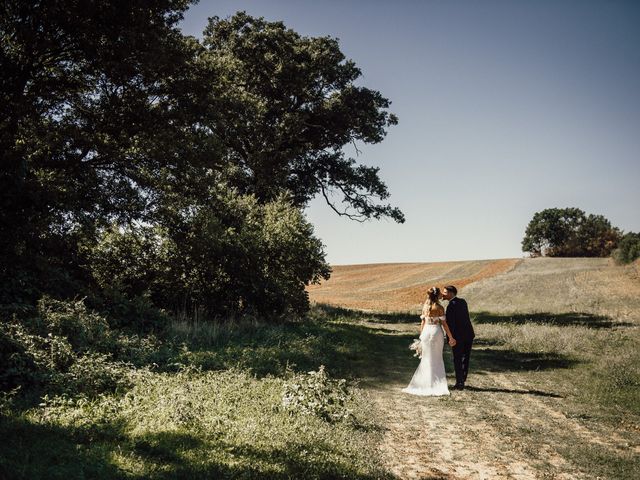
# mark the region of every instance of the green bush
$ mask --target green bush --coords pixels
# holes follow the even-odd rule
[[[209,317],[232,318],[249,314],[272,319],[288,313],[301,316],[309,307],[305,285],[329,276],[329,266],[325,263],[322,243],[313,236],[313,228],[298,208],[294,207],[285,195],[262,205],[251,195],[239,195],[234,191],[220,187],[211,190],[210,204],[194,207],[174,215],[170,228],[149,227],[142,225],[112,228],[104,231],[95,245],[85,249],[91,274],[102,290],[132,302],[145,297],[149,304],[175,313],[183,317],[191,317],[204,314]],[[137,317],[129,315],[130,322],[138,322]]]
[[[144,336],[112,331],[104,317],[87,309],[83,300],[73,301],[60,301],[44,297],[38,303],[38,316],[20,321],[16,318],[0,323],[0,390],[5,391],[21,386],[27,388],[36,386],[48,388],[54,392],[83,393],[94,395],[107,391],[112,392],[129,387],[134,365],[141,366],[167,360],[172,354],[171,349],[153,335]]]
[[[640,258],[640,233],[629,232],[622,237],[617,249],[613,251],[612,256],[617,263],[622,264],[627,264],[632,262],[639,258]]]
[[[291,412],[306,415],[314,415],[330,422],[352,419],[353,415],[348,406],[351,396],[344,379],[335,380],[330,378],[322,364],[318,370],[294,375],[290,380],[285,383],[282,401],[283,406]]]
[[[24,326],[16,321],[0,321],[0,390],[7,391],[19,386],[26,387],[43,382],[46,370],[47,356],[45,338],[30,334]]]
[[[152,334],[144,335],[119,333],[115,339],[113,351],[113,356],[119,360],[137,366],[141,366],[156,363],[166,363],[166,361],[172,354],[172,346],[162,342],[158,337]]]
[[[62,374],[56,376],[56,383],[60,391],[76,395],[84,393],[89,396],[95,396],[104,392],[113,392],[125,390],[132,386],[132,377],[133,366],[125,363],[112,361],[109,355],[97,353],[89,353],[80,357]]]
[[[91,350],[97,350],[108,351],[112,345],[112,334],[107,320],[97,313],[88,311],[83,300],[65,301],[56,300],[45,296],[38,303],[38,312],[48,335],[63,336],[72,346],[75,352],[80,353]]]

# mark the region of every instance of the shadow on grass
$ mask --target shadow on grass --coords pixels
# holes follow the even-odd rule
[[[524,324],[529,323],[562,326],[574,325],[590,328],[605,328],[633,326],[632,323],[619,321],[607,316],[581,312],[557,313],[504,314],[496,314],[488,312],[472,312],[471,316],[474,323],[483,324]],[[419,313],[395,312],[379,313],[356,310],[322,304],[318,304],[314,307],[321,312],[325,317],[331,320],[339,319],[357,320],[370,319],[376,322],[393,324],[406,323],[419,323]]]
[[[396,365],[402,370],[415,368],[413,358],[408,346],[416,335],[394,334],[387,330],[368,326],[364,324],[342,322],[321,322],[312,321],[291,323],[272,330],[266,328],[251,335],[238,338],[233,338],[213,349],[204,346],[186,353],[180,358],[181,362],[196,365],[206,370],[215,370],[237,367],[249,370],[258,377],[286,375],[287,370],[303,372],[317,369],[320,365],[324,365],[331,376],[354,379],[371,376],[386,375],[391,365]],[[381,369],[383,363],[385,368]]]
[[[86,429],[33,423],[22,417],[4,416],[0,420],[0,478],[33,480],[113,479],[129,478],[160,479],[266,478],[275,479],[304,478],[349,478],[365,480],[376,478],[394,478],[383,473],[371,475],[357,471],[348,461],[333,460],[335,448],[321,441],[310,446],[293,444],[281,449],[260,449],[250,445],[233,445],[187,432],[162,432],[129,437],[120,425],[103,425],[119,440],[109,442],[102,436],[88,439]],[[121,468],[112,461],[115,454],[136,465],[133,472],[128,468]],[[228,463],[215,458],[216,454],[229,459]]]
[[[487,347],[489,348],[477,348],[472,350],[470,363],[475,373],[498,372],[533,371],[539,371],[557,369],[565,369],[573,367],[581,362],[560,353],[547,353],[525,352],[508,349],[496,348]]]
[[[270,375],[284,375],[287,369],[302,372],[313,370],[324,364],[331,376],[345,378],[369,385],[390,385],[409,381],[419,362],[407,346],[418,336],[417,321],[414,334],[399,331],[391,326],[385,328],[384,323],[389,318],[389,314],[357,313],[346,310],[334,310],[334,315],[328,320],[313,320],[306,322],[293,322],[270,332],[268,328],[243,339],[233,339],[215,349],[203,349],[191,352],[188,361],[206,369],[220,369],[234,367],[246,368],[259,377]],[[483,374],[498,372],[538,371],[570,368],[577,364],[576,360],[558,352],[544,353],[516,351],[502,347],[498,341],[478,339],[471,356],[471,369],[474,373]],[[447,372],[453,372],[451,349],[447,346],[444,353]],[[350,312],[347,317],[338,315],[338,311]]]
[[[546,397],[557,398],[563,398],[562,396],[557,394],[536,390],[516,390],[512,389],[476,387],[468,385],[466,385],[464,390],[471,391],[481,392],[502,393],[529,395]]]
[[[199,448],[204,444],[202,439],[186,433],[171,431],[165,431],[152,434],[148,433],[131,441],[131,447],[132,451],[152,462],[178,464],[184,462],[182,453]]]
[[[511,314],[496,314],[485,312],[479,312],[471,315],[473,322],[477,324],[514,324],[518,325],[529,324],[540,324],[556,326],[579,326],[589,328],[601,328],[624,327],[631,326],[634,324],[627,322],[621,322],[606,316],[575,312],[558,314],[554,313]]]
[[[251,444],[233,445],[218,441],[215,446],[217,450],[233,453],[233,465],[207,462],[175,465],[175,468],[148,478],[168,480],[178,478],[192,479],[241,478],[285,479],[298,478],[321,478],[330,479],[339,478],[363,480],[384,479],[391,479],[396,478],[388,473],[364,474],[355,469],[348,461],[342,462],[328,460],[337,451],[333,446],[319,440],[311,446],[305,444],[289,443],[285,446],[280,448],[259,448]]]
[[[3,440],[0,444],[0,479],[61,479],[65,480],[95,478],[124,478],[123,472],[109,461],[109,452],[99,448],[95,448],[86,441],[86,432],[79,432],[72,429],[51,425],[43,425],[32,423],[21,417],[3,416],[0,420],[0,436]]]
[[[364,310],[358,310],[323,304],[316,304],[313,308],[328,320],[334,320],[341,319],[362,321],[364,319],[370,319],[380,323],[388,323],[392,324],[403,323],[419,323],[419,312],[412,313],[410,312],[371,312]]]

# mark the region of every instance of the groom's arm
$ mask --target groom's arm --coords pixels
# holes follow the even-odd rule
[[[468,306],[465,300],[462,300],[461,303],[461,316],[466,319],[470,321],[470,316],[468,308]]]

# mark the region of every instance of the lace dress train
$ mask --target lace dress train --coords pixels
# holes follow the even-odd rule
[[[415,395],[430,396],[450,395],[449,394],[443,358],[444,335],[441,323],[444,317],[429,317],[420,336],[422,352],[422,358],[408,386],[401,391]]]

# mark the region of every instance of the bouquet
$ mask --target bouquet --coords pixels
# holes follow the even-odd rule
[[[421,343],[420,339],[414,339],[414,341],[410,344],[409,349],[415,351],[414,356],[420,358],[421,360],[422,356],[422,350]]]

